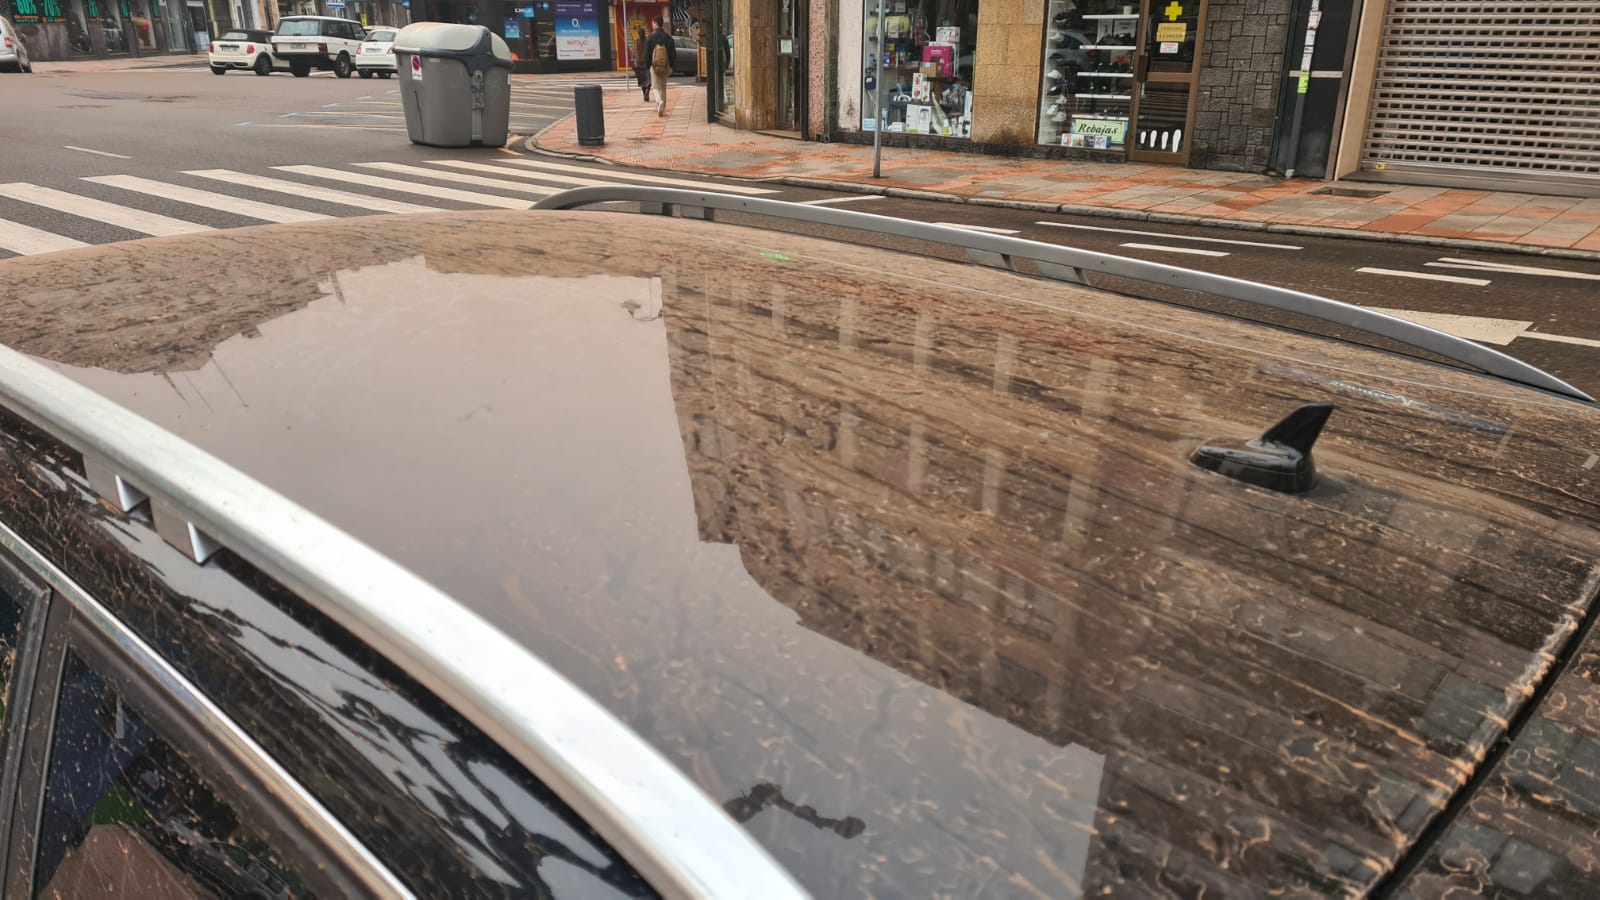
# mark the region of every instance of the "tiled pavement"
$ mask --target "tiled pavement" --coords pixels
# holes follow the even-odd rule
[[[668,117],[658,118],[637,92],[606,92],[606,142],[601,148],[578,145],[575,122],[570,116],[540,133],[532,143],[537,149],[569,155],[598,157],[619,164],[750,179],[777,179],[845,190],[932,192],[971,202],[1025,203],[1059,207],[1066,212],[1088,212],[1156,219],[1177,216],[1279,230],[1316,231],[1336,229],[1367,237],[1397,235],[1406,240],[1453,244],[1461,241],[1502,245],[1527,252],[1600,258],[1600,199],[1351,182],[1338,185],[1382,194],[1371,198],[1329,194],[1330,182],[1137,164],[1007,159],[940,151],[884,148],[881,180],[871,178],[872,150],[866,145],[807,142],[707,123],[705,88],[685,85],[671,88]]]

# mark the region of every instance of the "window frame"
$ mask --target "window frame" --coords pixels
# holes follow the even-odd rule
[[[5,865],[13,832],[12,826],[19,793],[30,708],[34,699],[38,664],[47,632],[46,618],[50,611],[51,593],[42,580],[0,545],[0,589],[24,606],[8,697],[0,695],[0,702],[5,703],[5,719],[0,731],[0,884],[5,880]]]
[[[305,863],[300,872],[315,893],[333,896],[412,896],[411,892],[298,782],[188,680],[132,630],[0,522],[0,555],[8,548],[23,558],[18,568],[33,575],[45,599],[35,607],[40,624],[28,638],[31,668],[26,714],[10,718],[4,730],[22,729],[21,750],[5,759],[4,776],[17,790],[0,802],[5,811],[3,896],[33,897],[42,816],[52,757],[61,680],[69,650],[99,675],[165,741],[180,751],[195,773],[286,857]],[[24,627],[36,621],[33,609]]]

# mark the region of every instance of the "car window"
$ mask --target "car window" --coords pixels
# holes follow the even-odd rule
[[[68,651],[62,675],[37,853],[34,883],[36,897],[311,897],[295,867],[238,814],[235,806],[196,772],[183,752],[150,725],[102,676],[74,652]]]
[[[319,34],[319,23],[315,20],[297,20],[287,19],[280,22],[277,32],[278,36],[314,36]]]
[[[370,33],[367,37],[367,41],[378,42],[393,42],[395,34],[393,30],[378,30]]]
[[[7,711],[16,707],[10,691],[15,676],[23,624],[30,612],[42,601],[43,591],[26,578],[6,559],[0,557],[0,728],[8,721]],[[8,751],[4,744],[0,742],[0,752]]]
[[[218,40],[227,40],[234,41],[251,40],[250,36],[246,33],[241,31],[231,31],[222,35]]]

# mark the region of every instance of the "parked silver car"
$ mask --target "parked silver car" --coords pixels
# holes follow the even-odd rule
[[[27,48],[13,22],[8,18],[0,17],[0,71],[21,72],[31,73],[33,70]]]

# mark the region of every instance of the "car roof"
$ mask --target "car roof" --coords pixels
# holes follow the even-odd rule
[[[994,876],[1050,893],[1170,880],[1236,894],[1264,884],[1360,890],[1412,840],[1537,676],[1548,641],[1571,630],[1575,603],[1596,556],[1595,474],[1581,465],[1598,418],[1592,407],[1467,372],[1315,337],[970,265],[731,225],[581,212],[455,214],[253,230],[8,262],[11,295],[62,297],[52,321],[0,319],[0,337],[239,467],[439,586],[574,681],[695,778],[816,893],[894,885],[909,893],[977,893]],[[1209,439],[1253,437],[1294,406],[1320,399],[1339,407],[1317,451],[1323,488],[1290,498],[1192,467],[1187,454]],[[96,276],[108,263],[163,284],[166,297],[134,296]],[[95,303],[147,323],[136,330],[96,324]],[[373,404],[374,383],[401,402]]]

